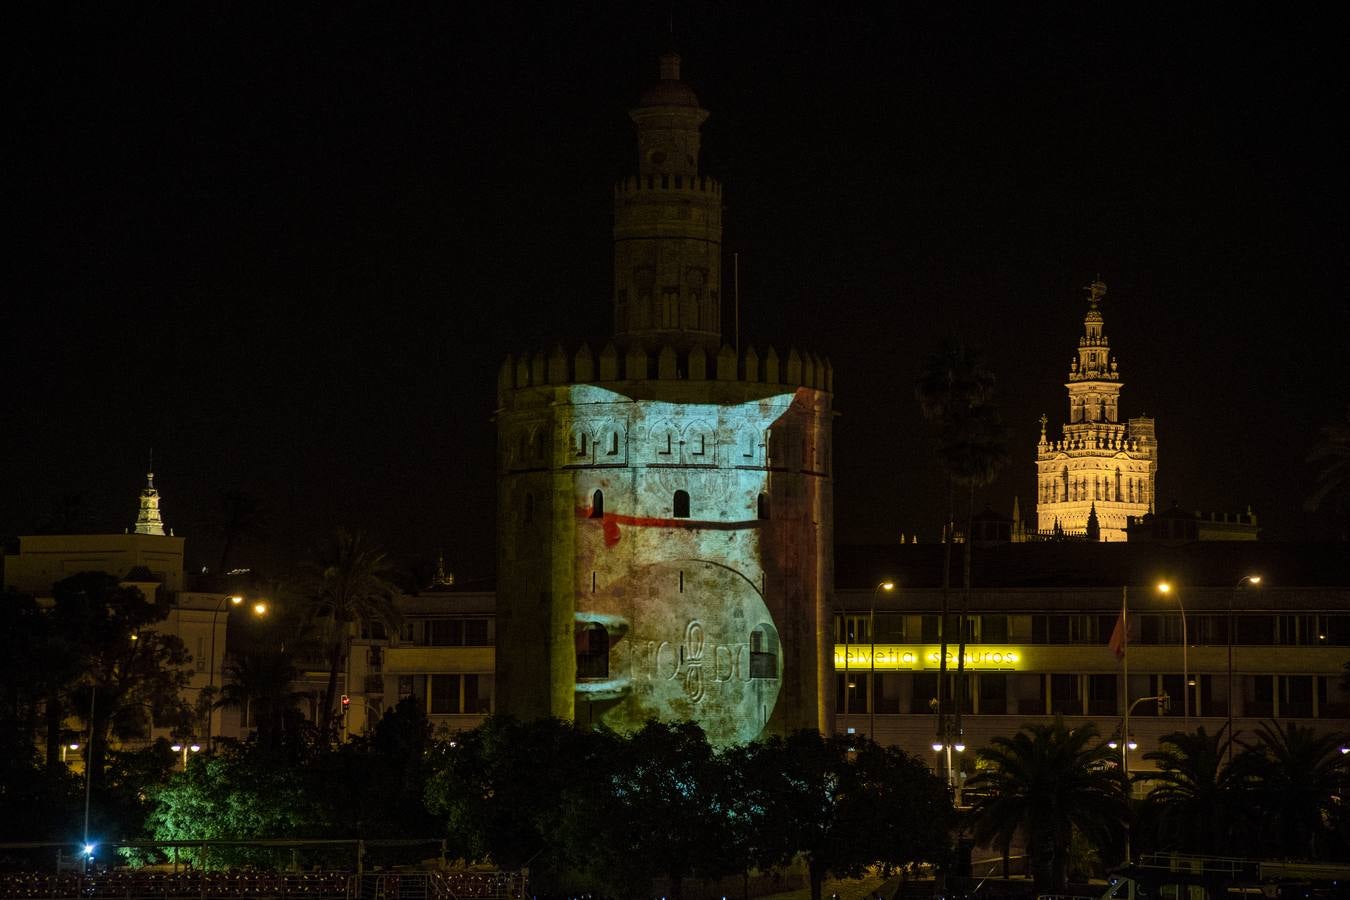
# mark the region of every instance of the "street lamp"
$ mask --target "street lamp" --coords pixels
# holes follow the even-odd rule
[[[875,621],[876,603],[878,592],[883,590],[889,592],[894,590],[895,586],[894,582],[890,580],[883,580],[875,586],[872,594],[869,615],[869,638],[871,643],[869,655],[869,711],[869,739],[876,741],[875,728],[875,712],[877,688],[876,681],[875,656],[876,643],[875,636]]]
[[[189,744],[177,743],[171,745],[170,749],[176,753],[181,752],[182,760],[182,769],[186,771],[189,752],[196,753],[201,750],[201,746],[194,742]]]
[[[216,646],[217,622],[219,614],[225,607],[227,603],[237,607],[244,603],[244,597],[237,594],[222,597],[213,613],[211,624],[211,645],[208,692],[210,696],[214,696],[215,680],[217,667]],[[214,711],[209,710],[207,716],[207,723],[206,746],[209,748],[213,746]],[[265,601],[260,600],[255,602],[252,609],[255,615],[260,617],[268,613],[268,607]]]
[[[1129,717],[1135,707],[1140,703],[1148,701],[1165,702],[1166,693],[1155,696],[1138,698],[1126,707],[1126,711],[1122,721],[1119,740],[1114,738],[1107,742],[1109,748],[1114,749],[1120,748],[1121,754],[1121,771],[1125,781],[1126,790],[1130,793],[1129,778],[1128,752],[1136,750],[1138,745],[1129,732]],[[1127,865],[1130,861],[1130,841],[1129,826],[1127,822],[1125,834],[1125,859]]]
[[[1229,597],[1227,632],[1227,667],[1227,738],[1228,742],[1227,755],[1227,762],[1231,767],[1233,748],[1233,708],[1235,700],[1233,678],[1234,671],[1233,662],[1234,632],[1235,627],[1234,608],[1235,597],[1245,583],[1257,588],[1262,582],[1261,575],[1249,574],[1239,579]]]
[[[1187,622],[1184,607],[1179,592],[1176,597],[1181,617],[1182,631],[1183,665],[1183,730],[1189,732],[1190,694],[1190,683],[1188,663],[1188,645]],[[1157,585],[1158,592],[1166,596],[1172,592],[1172,586],[1169,582],[1163,581]]]

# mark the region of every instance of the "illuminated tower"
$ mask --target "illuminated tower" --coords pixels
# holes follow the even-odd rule
[[[154,473],[150,471],[147,475],[147,484],[140,494],[138,514],[134,531],[138,534],[165,535],[165,531],[159,507],[159,494],[153,483]]]
[[[660,59],[660,80],[646,91],[630,116],[637,127],[639,159],[637,176],[624,179],[616,186],[614,216],[614,327],[616,339],[628,343],[638,341],[649,347],[672,346],[679,351],[697,346],[715,354],[721,347],[720,267],[721,253],[721,184],[698,173],[701,126],[708,117],[692,90],[679,79],[680,56],[670,53]]]
[[[719,744],[748,740],[764,732],[827,727],[833,688],[828,593],[832,585],[831,367],[813,355],[747,347],[740,354],[722,342],[720,300],[720,184],[698,173],[699,127],[708,116],[679,76],[679,58],[671,54],[661,59],[661,78],[632,112],[640,151],[638,173],[615,184],[614,335],[597,353],[585,344],[507,358],[498,380],[498,525],[497,710],[526,718],[550,715],[629,730],[652,718],[696,722]]]
[[[1068,384],[1069,415],[1061,440],[1049,440],[1046,433],[1047,417],[1042,416],[1040,438],[1037,446],[1038,500],[1036,513],[1040,532],[1052,532],[1057,525],[1067,533],[1086,532],[1094,510],[1102,541],[1125,541],[1127,519],[1153,510],[1157,462],[1157,449],[1153,418],[1139,417],[1120,423],[1118,403],[1121,386],[1116,359],[1111,354],[1098,307],[1107,289],[1099,279],[1087,288],[1089,306],[1076,356],[1071,363]]]

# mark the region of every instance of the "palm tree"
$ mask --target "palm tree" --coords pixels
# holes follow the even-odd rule
[[[963,688],[966,624],[971,584],[971,556],[975,490],[991,483],[1007,460],[1006,434],[1001,418],[992,403],[997,378],[985,367],[979,353],[950,338],[926,360],[915,389],[923,417],[933,425],[938,445],[938,461],[948,477],[948,519],[944,544],[939,685],[939,737],[945,740],[945,705],[942,700],[945,691],[951,544],[953,539],[955,490],[958,486],[967,490],[968,508],[963,567],[963,591],[957,653],[958,685]],[[958,729],[960,721],[962,696],[956,702]]]
[[[1289,722],[1283,729],[1273,720],[1258,727],[1258,742],[1244,745],[1244,751],[1234,763],[1252,781],[1256,806],[1262,822],[1263,852],[1274,852],[1283,856],[1317,858],[1330,839],[1329,823],[1336,817],[1348,775],[1347,756],[1339,751],[1348,738],[1343,734],[1317,731]]]
[[[1334,514],[1345,512],[1350,506],[1350,406],[1347,406],[1345,420],[1325,426],[1321,431],[1322,437],[1306,458],[1309,463],[1320,464],[1316,487],[1305,503],[1305,507],[1309,512],[1328,506]]]
[[[265,533],[265,515],[251,495],[241,491],[229,490],[222,493],[221,516],[211,529],[223,539],[218,574],[226,574],[232,551],[241,543],[249,539],[259,537]]]
[[[1223,726],[1211,736],[1202,725],[1194,732],[1175,732],[1162,736],[1159,750],[1146,753],[1144,758],[1157,763],[1158,771],[1139,774],[1135,780],[1154,784],[1143,805],[1144,816],[1154,832],[1160,849],[1178,849],[1195,853],[1222,855],[1230,851],[1235,838],[1240,837],[1241,825],[1249,805],[1242,801],[1245,784],[1239,769],[1223,765],[1230,741]]]
[[[1063,892],[1067,879],[1068,849],[1076,832],[1097,848],[1113,845],[1122,834],[1127,816],[1125,780],[1115,764],[1115,753],[1101,741],[1097,729],[1091,723],[1069,730],[1059,718],[1052,723],[1028,723],[1014,737],[993,737],[990,746],[980,751],[981,769],[967,782],[967,789],[981,795],[973,806],[975,840],[997,844],[1006,855],[1017,833],[1025,839],[1037,892]]]
[[[338,693],[338,673],[343,670],[349,648],[352,625],[368,626],[376,624],[395,632],[402,622],[396,604],[399,589],[388,579],[394,571],[385,554],[360,533],[339,529],[308,567],[305,580],[310,594],[310,619],[325,630],[329,668],[329,675],[317,717],[321,733],[331,740],[337,729],[335,704]]]
[[[295,736],[303,719],[300,708],[302,702],[311,698],[311,693],[291,690],[299,674],[288,654],[275,650],[261,650],[243,654],[224,669],[225,679],[215,706],[248,709],[254,718],[258,744],[266,750],[275,750]]]

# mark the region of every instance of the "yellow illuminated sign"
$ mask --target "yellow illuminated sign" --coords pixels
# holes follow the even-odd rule
[[[834,650],[834,665],[837,670],[862,669],[916,671],[940,669],[941,647],[937,645],[929,646],[877,644],[836,644]],[[966,645],[964,669],[971,670],[1015,670],[1019,668],[1023,657],[1020,648],[995,645]],[[947,667],[953,671],[957,666],[957,646],[949,645],[947,649]],[[875,666],[871,660],[875,650]]]

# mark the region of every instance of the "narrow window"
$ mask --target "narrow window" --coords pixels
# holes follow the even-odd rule
[[[767,520],[771,519],[770,500],[768,493],[759,493],[758,498],[757,511],[759,520]]]
[[[609,677],[609,643],[607,631],[602,625],[591,623],[581,627],[577,633],[576,652],[576,670],[578,678],[591,679],[601,679]]]
[[[688,492],[682,490],[678,490],[674,493],[673,502],[673,514],[675,518],[689,518],[690,514],[690,498]]]
[[[585,457],[588,452],[588,436],[584,433],[578,433],[576,441],[576,446],[575,455],[579,457]]]
[[[591,510],[589,516],[592,519],[601,519],[604,515],[604,500],[602,491],[597,489],[593,492]]]
[[[672,453],[672,437],[669,431],[664,436],[664,445],[663,449],[658,449],[658,453],[664,455],[668,455]],[[658,447],[660,448],[662,444],[658,443]]]
[[[704,435],[700,434],[694,437],[692,455],[700,456],[705,455],[706,445],[706,439]]]
[[[778,677],[778,644],[776,632],[770,625],[760,624],[750,634],[750,678],[755,679],[769,679]]]
[[[610,432],[610,440],[607,455],[617,455],[619,451],[618,444],[618,431]]]

